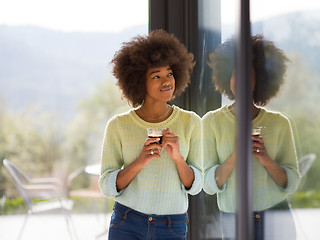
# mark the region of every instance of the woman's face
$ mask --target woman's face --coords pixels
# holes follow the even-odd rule
[[[167,102],[171,100],[172,99],[175,88],[175,79],[173,75],[173,72],[170,66],[165,66],[163,67],[157,67],[151,68],[147,71],[146,76],[146,91],[145,102],[150,101],[160,101]]]
[[[230,81],[230,88],[234,96],[236,97],[236,76],[235,71],[233,71]],[[251,85],[252,95],[255,89],[256,82],[256,78],[254,69],[252,69],[252,72],[251,76],[252,78]]]

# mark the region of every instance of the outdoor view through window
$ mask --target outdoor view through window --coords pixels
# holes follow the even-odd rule
[[[0,0],[0,206],[0,240],[23,239],[98,239],[107,239],[110,220],[114,201],[102,196],[98,184],[102,142],[106,124],[113,115],[128,111],[130,107],[117,87],[110,61],[123,42],[128,42],[136,35],[148,35],[148,0],[52,0]],[[275,129],[272,121],[258,125],[262,139],[266,141],[265,148],[273,160],[291,158],[294,147],[301,180],[296,182],[298,171],[290,160],[284,163],[279,160],[279,165],[286,169],[287,182],[281,178],[270,178],[258,157],[261,145],[255,145],[253,161],[253,185],[258,184],[260,192],[253,191],[253,206],[260,206],[266,203],[272,207],[275,197],[285,201],[285,205],[278,206],[266,215],[264,226],[264,239],[280,239],[315,240],[319,238],[320,232],[317,221],[320,215],[320,148],[320,107],[318,103],[320,88],[320,2],[312,0],[297,1],[283,0],[251,0],[251,35],[259,35],[275,44],[271,52],[265,52],[266,59],[279,51],[287,57],[286,61],[280,53],[280,60],[274,65],[265,65],[268,70],[276,68],[282,72],[281,63],[286,62],[286,69],[281,84],[268,76],[273,89],[280,88],[261,106],[268,111],[270,118],[281,115],[279,122],[288,119],[281,129]],[[231,239],[235,233],[235,220],[232,207],[237,196],[232,192],[235,182],[232,176],[227,181],[227,192],[212,191],[202,191],[197,206],[193,206],[200,216],[198,223],[201,239],[222,239],[222,235]],[[210,15],[211,8],[198,9],[199,20],[206,31],[198,36],[198,42],[203,44],[203,58],[209,56],[215,47],[208,46],[217,39],[205,39],[207,32],[217,32],[223,43],[234,37],[238,29],[238,5],[240,1],[230,0],[198,0],[199,6],[221,7],[218,14]],[[287,183],[296,183],[296,189],[282,199],[283,195],[275,193],[274,189],[286,191]],[[233,111],[232,102],[226,94],[221,94],[222,109]],[[216,151],[219,156],[230,155],[231,136],[225,145]],[[209,59],[199,59],[196,64],[202,68],[208,67]],[[204,159],[212,169],[218,158]],[[275,179],[278,185],[263,185],[266,179]],[[224,128],[231,132],[226,119],[218,129]],[[49,214],[46,210],[61,210],[62,214]],[[63,205],[47,204],[48,199],[57,204],[61,198]],[[290,124],[293,136],[291,140],[288,128]],[[253,72],[258,80],[259,71]],[[36,216],[31,213],[47,212]],[[208,140],[213,134],[208,130]],[[210,80],[210,84],[222,84]],[[265,110],[256,111],[257,115]],[[202,106],[197,109],[207,109]]]
[[[43,239],[45,235],[49,239],[69,239],[68,229],[63,216],[45,215],[30,216],[24,227],[26,206],[12,178],[2,164],[4,158],[16,165],[31,178],[54,177],[62,181],[57,190],[73,200],[72,221],[79,239],[93,239],[100,234],[102,238],[106,238],[106,229],[112,209],[112,202],[103,197],[97,187],[97,171],[92,172],[82,167],[98,164],[100,160],[102,139],[106,122],[115,114],[126,111],[129,107],[126,101],[121,100],[121,96],[111,72],[110,62],[116,50],[120,48],[122,42],[128,41],[137,34],[146,35],[148,31],[148,0],[133,1],[129,0],[114,1],[94,0],[68,0],[46,1],[34,0],[26,1],[16,0],[10,1],[0,0],[0,153],[1,163],[0,170],[1,224],[0,239],[4,240],[15,239],[21,234],[23,239]],[[48,182],[37,187],[44,186],[52,190]],[[43,196],[51,198],[55,194]],[[31,194],[36,195],[36,188]]]
[[[270,1],[250,0],[251,35],[261,35],[265,39],[273,42],[274,46],[282,51],[288,59],[283,83],[276,79],[275,71],[281,71],[281,57],[271,57],[276,52],[265,43],[265,51],[266,71],[272,72],[272,69],[276,69],[272,76],[263,75],[263,86],[259,81],[261,70],[257,68],[262,60],[256,47],[253,47],[253,55],[255,59],[253,65],[257,89],[253,94],[254,97],[266,98],[268,93],[272,97],[263,108],[280,113],[290,121],[301,179],[297,189],[287,197],[288,205],[282,203],[271,207],[270,211],[266,211],[264,221],[264,239],[317,239],[320,235],[319,230],[315,223],[320,214],[319,161],[320,152],[317,146],[320,141],[319,136],[320,108],[318,103],[320,84],[319,52],[320,48],[319,39],[320,5],[314,1]],[[260,113],[253,121],[253,126],[259,122],[261,129],[260,135],[265,141],[265,150],[284,168],[288,167],[293,170],[287,171],[288,183],[284,192],[288,191],[296,181],[294,163],[286,162],[290,151],[286,153],[286,157],[280,156],[289,148],[290,138],[285,137],[286,129],[282,128],[277,139],[273,139],[271,144],[268,139],[272,136],[277,136],[277,122],[274,118],[267,121],[266,114],[263,118]],[[278,197],[277,193],[266,189],[263,182],[267,179],[259,169],[262,164],[257,157],[259,153],[254,147],[253,151],[257,152],[252,159],[253,211],[257,211],[261,205],[270,203]],[[222,42],[226,41],[235,35],[238,28],[238,16],[236,12],[238,1],[233,0],[221,1],[222,9]],[[224,223],[221,231],[228,230],[226,236],[232,237],[232,222]],[[233,103],[223,94],[222,106],[229,105]],[[269,83],[274,87],[267,87],[268,78],[273,80]],[[253,223],[259,222],[259,212]],[[262,85],[265,91],[258,92]],[[229,216],[221,218],[226,221]],[[272,175],[272,171],[268,171],[268,175]],[[269,90],[277,93],[273,95]],[[226,211],[226,206],[221,205]],[[276,90],[276,86],[280,87]]]

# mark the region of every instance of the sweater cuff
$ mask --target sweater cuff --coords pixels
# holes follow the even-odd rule
[[[226,187],[226,182],[220,189],[217,185],[215,178],[215,175],[216,169],[220,166],[218,165],[211,167],[205,174],[204,179],[204,191],[208,194],[212,195],[216,193],[219,193],[224,191]]]
[[[191,195],[195,195],[199,193],[202,189],[202,175],[201,171],[200,171],[196,168],[192,166],[189,166],[192,170],[194,174],[194,180],[190,189],[186,189],[182,182],[181,183],[182,188],[184,192],[189,194]]]
[[[121,168],[110,173],[105,177],[103,186],[104,186],[107,188],[105,189],[102,188],[102,190],[103,194],[107,197],[114,197],[118,196],[122,194],[123,190],[119,191],[117,191],[116,183],[117,177],[117,176],[121,170]]]
[[[289,168],[285,167],[282,166],[282,167],[285,171],[287,176],[287,186],[285,188],[281,188],[282,190],[286,192],[291,193],[295,192],[299,184],[300,177],[299,173],[296,172]]]

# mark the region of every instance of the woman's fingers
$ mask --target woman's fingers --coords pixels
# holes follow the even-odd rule
[[[253,143],[254,142],[258,142],[262,144],[264,143],[264,139],[260,136],[252,136]]]
[[[155,144],[159,145],[160,144],[156,144],[160,141],[160,138],[148,138],[145,143],[145,146],[147,146],[151,144]]]
[[[256,136],[252,137],[253,142],[252,146],[253,144],[253,152],[258,153],[263,153],[265,152],[265,148],[263,138],[259,136]]]
[[[160,138],[148,138],[146,141],[144,146],[143,149],[144,152],[146,157],[159,158],[160,158],[160,151],[162,148],[160,144],[157,143],[160,141]]]
[[[164,147],[169,144],[178,144],[179,142],[179,137],[177,135],[173,134],[173,133],[170,129],[167,129],[163,130],[163,136],[162,143],[162,147]]]

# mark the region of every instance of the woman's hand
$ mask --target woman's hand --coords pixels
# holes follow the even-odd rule
[[[136,158],[137,163],[141,164],[143,169],[145,167],[146,167],[153,158],[160,158],[160,151],[162,147],[157,142],[161,139],[157,138],[148,138],[145,143],[137,159]]]
[[[179,143],[179,137],[173,133],[170,129],[166,128],[168,129],[163,130],[162,147],[163,148],[165,148],[167,152],[173,160],[176,163],[183,158],[180,152]]]
[[[257,157],[261,164],[261,165],[265,167],[272,159],[270,158],[268,153],[265,147],[264,143],[264,139],[260,136],[252,136],[253,144],[253,156]]]

